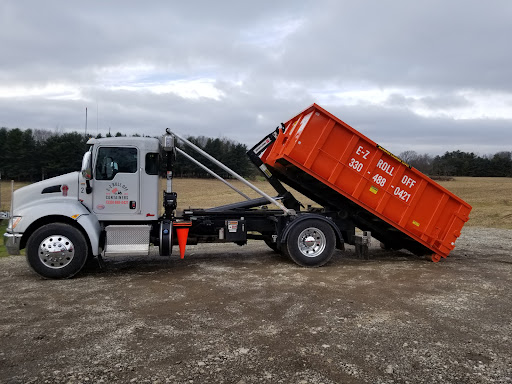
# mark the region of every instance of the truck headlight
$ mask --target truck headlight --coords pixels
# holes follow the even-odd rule
[[[21,216],[14,216],[9,219],[8,225],[6,229],[9,231],[10,231],[14,230],[19,223],[22,218]]]

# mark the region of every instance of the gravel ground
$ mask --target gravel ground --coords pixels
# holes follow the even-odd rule
[[[368,383],[512,383],[512,284],[512,231],[470,227],[465,229],[450,257],[437,264],[402,252],[386,251],[373,244],[370,260],[355,259],[353,246],[337,254],[327,266],[315,269],[299,268],[256,241],[242,247],[234,245],[202,245],[189,248],[186,260],[141,257],[109,258],[103,271],[92,263],[75,279],[60,281],[43,280],[31,272],[22,257],[0,258],[0,383]]]

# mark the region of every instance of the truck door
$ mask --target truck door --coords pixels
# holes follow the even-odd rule
[[[99,146],[94,168],[93,211],[98,214],[133,214],[140,213],[140,170],[138,156],[138,149],[135,147],[119,147]]]

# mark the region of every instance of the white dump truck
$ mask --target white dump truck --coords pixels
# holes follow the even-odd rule
[[[157,247],[161,256],[171,256],[173,245],[179,245],[179,257],[184,258],[186,245],[209,242],[230,242],[242,245],[249,239],[262,240],[274,250],[286,254],[300,266],[319,266],[328,262],[336,248],[343,248],[345,243],[356,245],[356,252],[366,255],[370,233],[387,248],[398,249],[404,248],[417,255],[430,255],[434,262],[448,256],[469,217],[471,206],[315,103],[266,136],[247,153],[249,157],[276,191],[276,197],[268,195],[182,137],[167,130],[161,139],[144,137],[89,139],[89,152],[84,154],[81,172],[75,172],[29,185],[13,193],[9,224],[3,240],[10,254],[19,254],[20,249],[26,249],[27,261],[34,271],[47,278],[68,278],[79,272],[89,258],[108,256],[150,254],[150,246]],[[218,207],[202,209],[190,209],[177,213],[177,195],[172,188],[173,164],[176,155],[184,156],[239,193],[246,200]],[[257,192],[261,197],[252,199],[178,147],[178,140]],[[285,187],[282,182],[318,203],[319,207],[304,208]],[[162,167],[168,182],[163,194],[163,211],[159,206],[159,180]],[[355,236],[356,226],[363,231],[363,236]]]

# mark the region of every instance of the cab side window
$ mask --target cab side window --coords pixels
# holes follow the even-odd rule
[[[145,170],[148,175],[158,175],[159,171],[159,154],[157,153],[148,153],[146,154],[145,163]]]
[[[96,174],[95,176],[97,180],[112,180],[117,173],[137,173],[137,148],[121,147],[101,147],[98,151],[98,155],[96,165]]]

